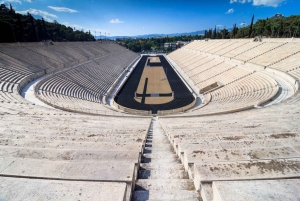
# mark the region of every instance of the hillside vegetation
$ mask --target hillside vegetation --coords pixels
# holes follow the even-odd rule
[[[13,42],[37,42],[46,40],[59,41],[95,41],[94,37],[92,36],[90,32],[85,32],[82,30],[76,30],[70,27],[60,24],[56,21],[52,22],[48,22],[43,19],[35,19],[29,12],[27,15],[23,15],[15,12],[15,11],[12,7],[8,8],[4,4],[0,4],[0,27],[1,33],[0,42],[4,43]]]

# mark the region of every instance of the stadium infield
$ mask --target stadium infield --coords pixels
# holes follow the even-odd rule
[[[163,68],[163,66],[152,66],[147,64],[158,63],[160,63],[160,59],[157,57],[149,57],[146,62],[139,84],[137,88],[135,100],[140,103],[147,104],[160,104],[167,103],[173,100],[172,91],[171,87],[169,83],[165,72]]]
[[[147,56],[143,56],[138,64],[115,98],[115,100],[118,104],[131,109],[152,111],[153,114],[156,114],[158,110],[170,110],[180,108],[185,106],[193,102],[194,98],[192,94],[185,85],[164,57],[165,56],[159,56],[153,57]]]

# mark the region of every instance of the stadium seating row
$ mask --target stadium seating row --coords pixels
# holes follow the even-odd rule
[[[64,183],[61,189],[57,189],[53,196],[57,193],[69,194],[64,187],[76,185],[76,181],[85,181],[87,186],[82,189],[88,190],[88,181],[99,181],[110,182],[111,187],[119,185],[123,183],[124,187],[118,190],[116,199],[123,200],[129,200],[132,188],[133,188],[137,173],[137,169],[143,150],[145,140],[151,120],[148,118],[130,118],[94,116],[65,112],[46,108],[19,101],[12,97],[13,93],[1,93],[0,99],[4,99],[7,101],[1,101],[0,122],[0,169],[1,181],[4,181],[4,177],[19,177],[15,181],[17,183],[37,182],[36,186],[50,180],[60,180]],[[1,197],[8,194],[2,190],[17,189],[15,185],[1,189]],[[32,189],[19,189],[20,192],[32,194]],[[104,192],[100,192],[100,196],[113,190],[106,187]],[[11,199],[17,199],[16,195],[11,194]],[[97,182],[93,185],[101,185],[101,182]],[[75,187],[74,192],[80,192]],[[49,184],[51,189],[54,184]],[[76,180],[73,184],[71,180]],[[139,125],[134,124],[138,121]],[[19,178],[24,177],[23,181]]]
[[[125,66],[129,64],[138,56],[113,43],[59,43],[47,46],[35,43],[24,45],[0,45],[0,194],[6,198],[33,200],[30,196],[42,193],[59,199],[78,198],[79,193],[91,195],[86,199],[96,198],[104,200],[129,200],[136,178],[151,120],[150,118],[126,116],[121,117],[119,112],[104,116],[87,115],[83,113],[106,114],[111,110],[101,103],[102,98],[112,85],[124,71]],[[300,97],[298,90],[294,96],[282,95],[289,98],[269,107],[259,108],[244,111],[240,110],[262,104],[288,88],[282,86],[293,84],[291,79],[281,80],[270,71],[260,71],[251,64],[285,72],[299,80],[300,76],[298,62],[298,43],[281,40],[254,42],[247,40],[216,40],[214,41],[195,41],[167,56],[200,88],[216,82],[223,83],[222,87],[204,94],[206,105],[189,113],[159,118],[159,122],[178,156],[194,182],[196,189],[200,190],[203,200],[246,200],[250,197],[256,200],[261,200],[265,192],[279,200],[289,199],[294,200],[300,199],[298,190],[300,173],[299,101]],[[82,114],[46,108],[28,102],[17,93],[25,83],[54,70],[61,70],[56,74],[50,75],[40,82],[39,94],[40,98],[51,105],[71,111],[78,111]],[[170,149],[164,144],[156,150]],[[32,54],[32,59],[21,56]],[[273,52],[279,55],[272,59]],[[18,52],[14,56],[12,49]]]
[[[159,119],[173,146],[185,167],[189,172],[190,176],[194,178],[196,188],[201,189],[203,194],[213,194],[213,189],[210,185],[216,183],[218,180],[227,181],[229,186],[238,180],[246,180],[250,186],[256,180],[270,179],[285,182],[284,178],[292,178],[299,177],[300,168],[299,153],[299,127],[294,120],[299,119],[299,109],[294,104],[300,99],[298,94],[281,103],[280,106],[276,105],[257,110],[250,110],[242,112],[223,115],[200,117],[181,118],[179,117],[174,118],[166,117]],[[244,186],[239,188],[239,191],[244,192]],[[210,188],[206,187],[208,181]]]
[[[69,69],[64,71],[57,75],[47,76],[48,78],[44,79],[37,90],[40,91],[38,97],[45,102],[49,102],[53,106],[57,106],[62,109],[65,107],[68,111],[72,107],[72,111],[89,112],[95,109],[96,115],[102,112],[114,114],[115,112],[100,104],[110,88],[129,65],[133,61],[138,58],[138,55],[114,43],[97,43],[80,42],[78,43],[54,43],[54,45],[48,45],[44,43],[14,44],[4,44],[0,46],[0,91],[5,92],[14,93],[18,94],[24,85],[31,80],[44,74],[56,70]],[[83,101],[90,101],[95,102],[89,106]],[[74,99],[80,103],[73,106]]]
[[[281,82],[282,79],[268,73],[264,76],[260,75],[259,80],[266,79],[262,82],[269,82],[266,86],[258,84],[261,81],[254,81],[246,83],[253,78],[256,79],[257,77],[251,74],[269,68],[287,72],[298,69],[297,59],[299,59],[300,43],[277,40],[258,42],[254,42],[245,40],[221,40],[195,41],[172,53],[168,56],[184,73],[188,80],[192,80],[194,86],[199,90],[218,82],[226,87],[216,89],[212,95],[211,103],[204,108],[196,112],[202,115],[216,113],[222,113],[228,111],[234,111],[238,108],[244,109],[253,107],[258,104],[262,104],[274,98],[277,93],[281,98],[274,101],[274,103],[289,97],[292,94],[280,95],[279,94],[289,90],[285,89],[295,88],[293,80],[287,78],[286,82]],[[243,93],[243,90],[236,90],[235,82],[241,89],[248,88],[251,83],[252,92]],[[214,104],[217,93],[219,97],[231,97],[223,99],[222,104],[217,103],[217,108]],[[274,84],[274,79],[280,82],[278,84]],[[297,74],[289,74],[295,76],[297,80]],[[287,82],[288,86],[282,86]],[[214,109],[205,110],[210,107]],[[242,96],[244,101],[240,101]],[[244,65],[246,61],[248,65]],[[283,89],[279,91],[279,87]],[[259,95],[256,91],[260,91]],[[230,105],[234,105],[233,109]]]
[[[168,136],[169,140],[189,175],[194,181],[195,187],[201,191],[202,200],[246,200],[250,198],[254,200],[284,199],[295,200],[299,199],[299,194],[296,189],[299,182],[300,171],[299,126],[296,122],[299,118],[299,110],[298,103],[300,95],[297,88],[293,88],[295,80],[299,80],[299,51],[300,45],[299,41],[277,40],[273,39],[260,42],[253,42],[249,40],[227,40],[195,41],[167,56],[184,72],[184,74],[196,84],[196,73],[216,82],[225,79],[217,76],[218,72],[222,72],[222,65],[226,64],[231,66],[224,66],[225,72],[232,70],[231,76],[239,75],[234,69],[245,68],[253,72],[230,83],[225,82],[224,86],[202,96],[205,101],[205,105],[189,113],[166,117],[160,117],[160,122]],[[243,111],[251,105],[263,105],[271,98],[277,99],[276,104],[269,106]],[[216,66],[204,66],[215,60],[224,61]],[[281,189],[279,194],[276,189]],[[294,76],[294,80],[289,77]]]

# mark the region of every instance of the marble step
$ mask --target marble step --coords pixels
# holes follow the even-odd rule
[[[178,157],[177,155],[170,151],[171,152],[163,151],[154,151],[151,153],[144,153],[142,157],[146,158],[159,159],[164,159],[173,158],[177,159]]]
[[[155,190],[150,192],[148,191],[134,191],[132,197],[132,201],[142,201],[149,200],[161,201],[166,200],[171,201],[169,200],[176,201],[199,201],[199,195],[196,191],[178,190],[171,191],[169,190]]]
[[[162,148],[167,147],[171,147],[173,146],[169,143],[154,143],[156,144],[149,143],[145,143],[145,147],[149,147]]]
[[[169,144],[169,140],[165,137],[161,137],[163,138],[147,138],[146,143],[150,143],[154,144],[158,143],[159,144],[160,143],[165,144]]]
[[[277,180],[261,180],[239,181],[219,181],[213,182],[212,186],[213,190],[213,200],[216,201],[241,200],[270,201],[276,200],[295,201],[299,201],[300,196],[299,189],[300,183],[300,179],[281,179]]]
[[[161,171],[168,170],[184,170],[184,168],[182,164],[161,164],[145,163],[141,163],[140,166],[140,170],[163,170]]]
[[[140,179],[136,181],[135,185],[135,189],[136,191],[141,190],[184,190],[195,190],[194,186],[194,182],[190,179]]]
[[[154,151],[168,151],[173,152],[173,150],[172,146],[163,146],[159,147],[145,147],[144,150],[144,154],[145,152]]]
[[[161,170],[163,169],[160,169],[156,170],[139,170],[138,173],[138,179],[189,179],[188,173],[183,170],[171,169]]]

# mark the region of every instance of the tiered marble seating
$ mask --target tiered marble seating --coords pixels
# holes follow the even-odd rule
[[[239,55],[244,53],[252,49],[253,48],[257,47],[264,44],[262,43],[264,42],[250,42],[243,45],[242,45],[223,54],[223,56],[231,58],[236,57]]]
[[[238,108],[244,109],[265,103],[273,98],[277,98],[269,104],[277,103],[290,97],[297,89],[294,79],[281,73],[274,75],[274,72],[259,74],[251,75],[257,71],[262,71],[268,68],[287,72],[298,69],[298,64],[300,46],[298,41],[290,41],[278,40],[255,42],[248,40],[211,40],[207,41],[195,41],[167,56],[178,66],[180,72],[183,72],[187,80],[192,80],[192,85],[197,89],[203,89],[208,86],[217,82],[226,86],[211,93],[211,104],[205,102],[206,106],[202,107],[198,110],[189,114],[181,114],[184,115],[200,115],[232,111]],[[288,74],[297,77],[297,70]],[[240,89],[246,90],[247,94]],[[278,55],[275,60],[275,55]],[[251,83],[247,84],[248,80]]]
[[[15,45],[13,46],[9,46],[1,45],[0,48],[0,52],[14,58],[18,60],[32,65],[40,69],[41,70],[56,70],[62,67],[63,64],[55,60],[40,54],[37,52],[32,51],[28,49],[24,46],[19,46]]]
[[[6,102],[1,102],[0,119],[0,176],[0,180],[6,184],[1,183],[1,198],[11,199],[15,199],[19,196],[7,192],[17,190],[22,195],[29,193],[23,199],[30,196],[34,190],[29,188],[20,189],[21,183],[31,185],[41,190],[38,185],[51,188],[57,187],[55,192],[48,194],[54,196],[66,196],[70,193],[66,189],[74,190],[77,194],[81,193],[88,192],[92,181],[94,186],[92,189],[97,190],[102,190],[105,192],[98,192],[103,201],[106,195],[108,200],[111,190],[116,191],[115,199],[120,200],[129,200],[131,191],[134,185],[137,173],[137,169],[141,156],[150,122],[149,118],[124,118],[92,116],[70,113],[46,108],[30,104]],[[43,191],[35,192],[40,196],[45,196],[47,193]],[[81,186],[83,191],[76,187],[77,185]],[[139,125],[135,125],[135,121],[139,121]],[[62,180],[57,182],[49,180]],[[102,183],[98,181],[109,182],[107,183]],[[96,199],[92,195],[91,199]],[[11,186],[8,184],[16,184]],[[0,93],[2,95],[6,93]]]
[[[151,118],[120,116],[120,113],[103,116],[97,116],[67,112],[55,109],[48,109],[28,102],[19,95],[17,86],[25,85],[23,79],[40,77],[50,66],[37,66],[41,63],[49,61],[59,64],[55,69],[64,70],[54,77],[49,77],[40,92],[41,97],[46,97],[48,102],[72,111],[80,108],[82,113],[88,113],[105,114],[109,109],[100,104],[101,95],[105,95],[111,79],[117,79],[124,69],[137,56],[114,44],[80,43],[60,43],[46,48],[32,44],[27,47],[17,46],[16,50],[28,54],[35,51],[32,61],[11,54],[10,45],[3,45],[0,54],[0,199],[9,200],[36,200],[40,198],[49,197],[59,200],[71,199],[106,200],[130,200],[130,194],[135,183],[138,165],[145,146],[146,136],[150,126]],[[171,144],[204,201],[209,200],[274,200],[299,200],[300,155],[299,108],[300,93],[296,91],[295,95],[277,104],[266,107],[242,111],[250,106],[259,105],[274,96],[278,90],[278,84],[283,85],[271,71],[260,71],[254,65],[283,71],[299,80],[298,52],[289,51],[286,47],[298,45],[284,41],[274,49],[265,42],[260,43],[247,40],[218,40],[214,41],[195,41],[172,53],[168,56],[189,76],[196,82],[196,76],[204,86],[215,81],[223,82],[223,88],[202,95],[209,101],[201,109],[178,115],[159,117],[159,121]],[[273,63],[270,56],[274,50],[279,54],[281,50],[285,52]],[[261,53],[250,59],[249,53],[257,47]],[[156,150],[169,149],[164,141]],[[59,53],[69,56],[60,58],[56,52],[52,54],[56,46]],[[153,172],[154,175],[163,175],[163,172]],[[246,61],[252,63],[246,66],[241,64]],[[100,88],[95,88],[94,84],[99,84]],[[263,55],[268,57],[263,62]],[[13,86],[11,91],[7,86]],[[272,43],[279,42],[273,39]],[[153,158],[158,161],[162,158]]]
[[[202,77],[202,80],[198,80],[200,79],[196,77],[195,79],[196,83],[199,87],[199,88],[203,88],[218,81],[225,85],[229,84],[233,82],[249,75],[253,73],[255,71],[244,68],[239,67],[231,68],[232,66],[229,65],[229,70],[228,68],[228,64],[227,66],[225,65],[225,70],[227,68],[225,71],[217,74],[213,74],[213,76],[209,75],[212,77],[206,77],[206,79]],[[218,68],[218,66],[215,66],[215,68]]]
[[[239,54],[233,58],[243,61],[248,61],[252,59],[262,55],[266,53],[275,52],[276,54],[276,49],[285,44],[285,43],[280,42],[274,43],[269,42],[265,43],[261,42],[255,42],[251,43],[254,45],[256,44],[258,45],[252,48],[251,48],[248,47],[248,43],[246,46],[243,47],[247,47],[249,48],[247,51],[243,52],[244,53]],[[240,48],[236,49],[239,50],[239,49]],[[251,44],[250,42],[249,44]]]
[[[20,61],[14,58],[2,53],[0,53],[0,64],[1,68],[6,68],[6,69],[14,71],[20,73],[26,74],[31,73],[35,73],[40,71],[42,70],[38,67],[36,67],[28,63]]]
[[[213,54],[218,55],[223,55],[228,52],[235,50],[235,49],[240,47],[250,42],[251,41],[243,39],[241,40],[231,40],[228,42],[228,46],[224,47],[224,48],[219,50],[215,52],[213,52]]]
[[[249,110],[237,113],[200,117],[173,118],[167,117],[160,118],[160,121],[169,138],[169,139],[189,174],[193,177],[196,188],[202,191],[202,198],[211,197],[203,200],[209,200],[216,199],[218,181],[225,181],[229,186],[234,185],[236,181],[243,180],[249,185],[249,190],[255,190],[252,186],[257,180],[263,184],[263,180],[268,179],[284,183],[290,181],[285,179],[292,178],[299,178],[300,174],[300,170],[299,149],[298,145],[300,138],[299,127],[296,121],[299,117],[299,109],[295,106],[300,96],[298,92],[297,94],[284,102],[280,106],[276,105],[257,110]],[[242,186],[238,188],[241,196],[246,194],[247,189]],[[276,191],[270,189],[269,193],[276,197]],[[300,179],[296,179],[292,185],[297,185]],[[226,200],[226,195],[222,195],[222,200]],[[232,193],[236,189],[231,189],[228,193]],[[294,196],[299,198],[299,194]],[[266,191],[261,190],[262,194]]]
[[[254,72],[255,71],[244,68],[237,67],[237,65],[230,62],[224,61],[224,59],[216,58],[212,56],[208,55],[198,54],[192,52],[188,53],[188,50],[183,49],[182,52],[187,53],[182,56],[180,55],[180,51],[175,52],[174,55],[172,53],[169,57],[175,61],[189,77],[199,88],[203,88],[215,82],[219,81],[226,85],[237,80],[242,78]]]
[[[138,58],[138,57],[135,53],[127,51],[121,51],[123,52],[113,55],[109,55],[74,68],[44,79],[36,89],[39,91],[39,98],[45,102],[60,108],[72,109],[72,111],[89,112],[98,114],[102,112],[105,113],[114,113],[112,111],[102,105],[101,105],[103,98],[107,93],[110,88],[130,63]],[[89,104],[88,104],[84,101],[89,101]]]
[[[238,111],[239,110],[248,109],[266,102],[276,95],[278,91],[278,86],[277,82],[268,76],[258,72],[256,72],[239,80],[226,85],[223,87],[210,93],[211,98],[205,107],[194,110],[184,114],[180,114],[180,116],[201,115],[222,114],[222,113]]]
[[[46,198],[56,200],[75,200],[79,199],[84,200],[99,201],[99,200],[103,201],[110,200],[123,201],[126,196],[126,183],[108,182],[96,182],[74,181],[42,180],[44,179],[28,179],[8,177],[0,177],[0,189],[1,199],[8,200],[31,200],[42,199]]]
[[[47,103],[47,94],[53,106],[58,104],[60,108],[67,107],[73,111],[90,112],[92,108],[96,114],[102,113],[109,114],[113,114],[116,112],[99,104],[110,88],[113,84],[129,65],[133,61],[138,58],[138,55],[114,43],[82,42],[77,43],[54,43],[54,45],[43,43],[13,44],[4,44],[0,46],[0,92],[19,93],[20,89],[28,82],[47,73],[66,68],[72,68],[56,76],[50,76],[48,82],[43,81],[47,92],[41,93],[45,89],[41,88],[40,99]],[[13,101],[14,98],[3,95],[5,101]],[[88,109],[88,104],[85,104],[83,100],[94,102]],[[52,91],[54,95],[48,93]],[[78,104],[71,104],[74,102]]]
[[[290,71],[289,70],[289,74],[290,74],[295,77],[299,82],[300,78],[300,68],[297,68],[297,69]]]
[[[277,69],[282,71],[287,72],[292,71],[299,68],[300,66],[299,62],[298,62],[300,58],[300,52],[296,52],[298,53],[293,54],[290,56],[286,58],[281,60],[274,64],[269,66],[271,68]]]
[[[299,126],[296,122],[299,117],[299,110],[297,106],[300,96],[298,90],[292,97],[285,95],[288,99],[274,105],[257,109],[235,112],[237,108],[250,105],[248,104],[259,105],[276,95],[280,85],[281,97],[289,87],[284,85],[294,85],[288,75],[280,73],[278,77],[273,69],[285,72],[299,80],[300,76],[298,63],[300,42],[275,40],[262,42],[256,42],[246,41],[242,44],[237,42],[227,42],[228,46],[224,47],[226,43],[222,44],[223,49],[215,52],[212,56],[218,55],[233,58],[225,61],[238,66],[231,69],[242,68],[252,69],[256,71],[221,88],[204,95],[210,101],[198,110],[172,117],[161,117],[160,122],[168,136],[170,141],[189,174],[193,178],[196,188],[200,190],[203,200],[246,200],[250,198],[254,200],[261,200],[284,199],[295,200],[299,199],[299,193],[296,192],[300,174],[300,155],[298,144],[300,140]],[[180,58],[180,51],[188,52],[182,48],[169,57],[176,63],[176,59]],[[197,42],[195,46],[190,45],[196,51],[203,42]],[[204,77],[215,74],[211,68]],[[213,53],[212,49],[201,54]],[[229,109],[234,113],[225,113]],[[217,115],[207,116],[209,114],[223,114]],[[265,68],[271,68],[265,72]],[[179,69],[182,64],[178,64]],[[206,116],[201,118],[201,114]],[[202,49],[209,46],[205,45]],[[190,48],[188,51],[193,52]],[[247,65],[243,65],[246,61]]]
[[[284,60],[284,63],[287,64],[287,61],[290,57],[290,60],[294,57],[292,56],[300,52],[300,43],[298,42],[289,42],[285,43],[281,42],[281,43],[278,42],[273,45],[276,46],[276,44],[280,45],[279,46],[271,51],[265,53],[253,59],[249,60],[249,62],[257,64],[264,66],[268,66],[272,68],[276,68],[276,63],[277,63]],[[275,62],[275,65],[271,65],[274,64]],[[272,44],[274,43],[269,43]]]

